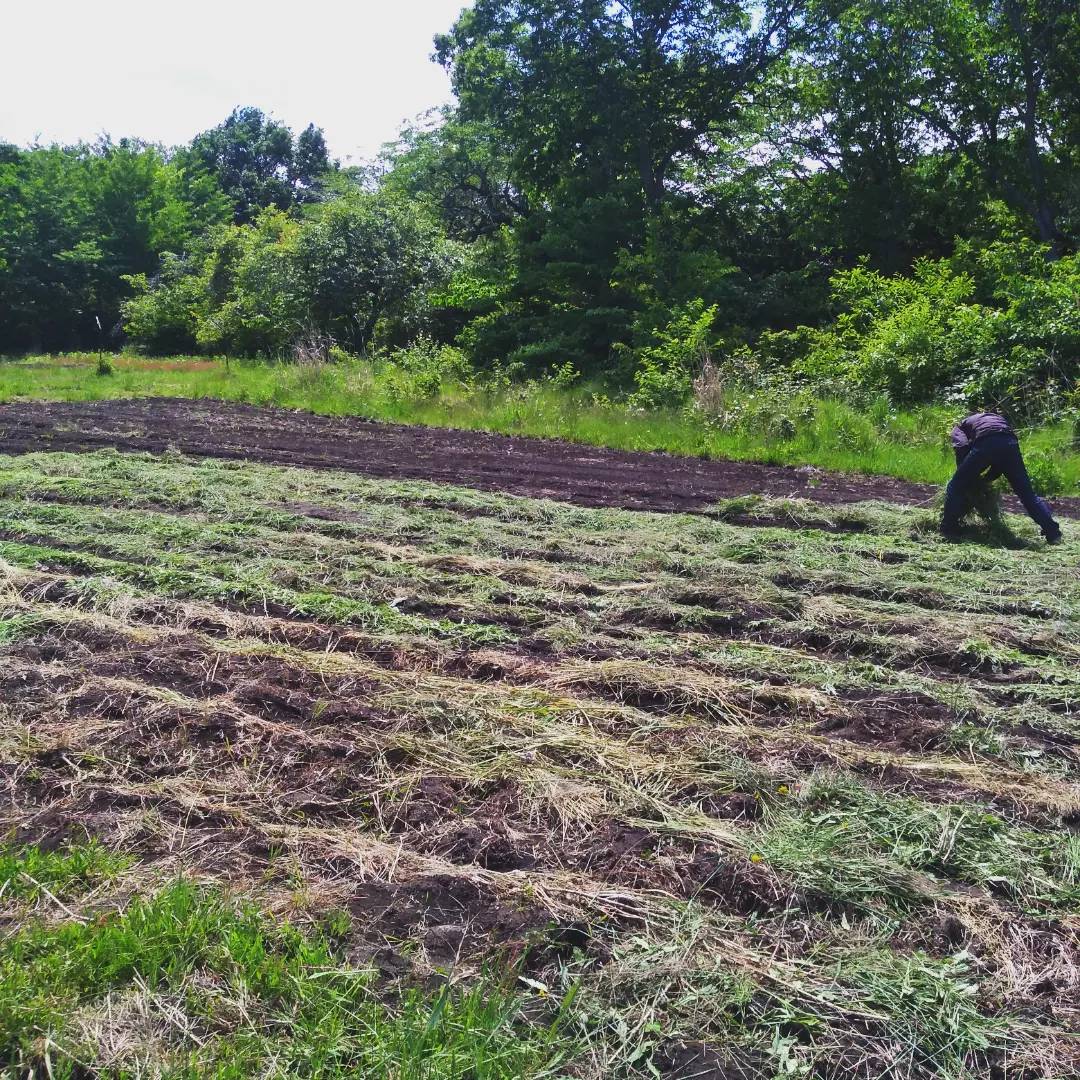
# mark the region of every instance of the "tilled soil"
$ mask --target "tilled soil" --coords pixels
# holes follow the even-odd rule
[[[672,512],[699,510],[722,499],[749,494],[806,498],[826,505],[878,500],[913,506],[933,499],[936,488],[885,477],[854,476],[812,469],[674,456],[659,452],[626,452],[551,440],[425,427],[395,425],[211,400],[147,398],[84,403],[18,402],[0,405],[0,452],[85,451],[108,447],[137,452],[161,452],[171,448],[190,455],[251,460],[280,465],[339,469],[375,477],[436,481],[530,497],[555,499],[585,506]],[[1066,499],[1056,505],[1062,514],[1080,517],[1080,499]]]
[[[539,980],[582,955],[602,974],[668,898],[693,907],[733,940],[764,941],[770,961],[804,973],[868,912],[865,897],[753,850],[817,777],[852,772],[875,792],[941,807],[943,829],[961,804],[981,808],[980,828],[1076,829],[1075,770],[1074,682],[1048,686],[1039,660],[1075,646],[1054,608],[992,587],[952,595],[936,578],[881,581],[856,569],[824,575],[810,563],[707,581],[683,573],[649,577],[649,592],[613,596],[597,549],[546,548],[524,529],[495,558],[459,537],[448,552],[410,531],[413,567],[395,545],[364,586],[375,590],[393,572],[396,613],[514,629],[496,644],[323,621],[282,601],[216,590],[211,601],[135,593],[104,607],[83,586],[99,572],[64,554],[97,552],[119,569],[160,565],[120,531],[76,536],[44,518],[0,524],[0,539],[47,546],[48,556],[0,574],[16,631],[0,644],[0,785],[8,788],[0,828],[10,840],[49,848],[91,835],[130,852],[161,875],[182,866],[292,904],[302,879],[316,911],[340,905],[353,917],[350,960],[404,983],[502,957]],[[0,451],[117,449],[240,458],[398,478],[424,478],[598,506],[699,511],[723,496],[758,491],[842,503],[870,497],[911,503],[929,492],[912,484],[818,473],[812,489],[798,470],[586,449],[556,442],[374,424],[232,405],[156,399],[91,405],[0,406]],[[926,891],[895,934],[896,950],[944,961],[962,949],[1005,987],[989,1007],[1075,1028],[1080,942],[1059,898],[1024,900],[993,880],[980,892],[960,865],[942,864],[939,886],[900,873],[889,887]],[[694,1040],[662,1043],[651,1065],[666,1080],[771,1076],[761,1056],[708,1041],[711,1031],[683,1028]],[[842,1041],[822,1051],[814,1076],[883,1076],[893,1033],[861,1011],[834,1020]],[[869,689],[807,681],[799,663],[864,659],[901,676]],[[287,509],[308,519],[293,535],[301,553],[325,556],[323,523],[354,520],[365,553],[364,513],[297,502]],[[443,507],[470,518],[496,514],[477,500],[420,491],[396,494],[408,508]],[[1010,655],[966,647],[940,613],[992,626]],[[810,826],[842,830],[859,807],[841,794],[806,806]],[[958,681],[994,701],[1019,707],[1037,692],[1042,709],[993,716],[946,693]],[[757,662],[729,667],[708,642],[770,646]],[[989,722],[1010,756],[974,744],[959,761],[958,740]],[[564,617],[583,633],[572,653],[555,636]],[[825,510],[791,526],[844,530]],[[469,592],[469,575],[490,576],[487,592]],[[1053,763],[1054,771],[1017,770],[1015,761]]]

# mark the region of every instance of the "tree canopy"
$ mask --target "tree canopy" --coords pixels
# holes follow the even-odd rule
[[[725,354],[820,374],[829,336],[852,311],[852,282],[877,283],[882,304],[906,281],[925,291],[898,319],[933,310],[935,281],[969,282],[948,295],[1028,323],[987,347],[988,365],[1035,373],[1038,349],[1053,351],[1055,372],[1080,370],[1067,311],[1048,297],[1067,294],[1080,230],[1080,9],[1072,0],[479,0],[434,40],[433,59],[449,71],[457,101],[406,126],[370,167],[339,169],[314,124],[297,135],[256,108],[238,108],[218,126],[171,150],[126,140],[71,147],[0,148],[0,349],[65,348],[95,341],[94,316],[142,348],[278,353],[313,332],[354,350],[422,332],[462,346],[474,363],[536,373],[569,364],[625,384],[680,327]],[[931,378],[882,380],[889,394],[939,394],[979,363],[961,310],[944,346],[928,325],[918,331],[950,354]],[[836,376],[856,382],[876,366],[860,363]],[[1050,338],[1039,332],[1033,311],[1053,320]],[[1043,276],[1039,261],[1063,267]]]

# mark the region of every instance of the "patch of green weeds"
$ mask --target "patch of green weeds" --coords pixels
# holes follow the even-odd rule
[[[387,999],[381,996],[373,973],[349,966],[343,952],[348,919],[333,913],[322,928],[308,933],[271,919],[251,905],[234,904],[218,891],[179,881],[150,898],[134,899],[121,911],[87,921],[27,926],[8,936],[0,949],[0,1062],[15,1074],[73,1078],[97,1072],[97,1043],[107,1036],[119,1001],[132,994],[141,999],[145,1026],[157,1030],[158,1058],[151,1071],[172,1077],[213,1077],[226,1080],[272,1075],[335,1078],[374,1076],[424,1077],[433,1080],[512,1080],[555,1075],[574,1047],[564,1033],[564,1019],[574,994],[526,1021],[521,996],[510,977],[486,977],[470,988],[412,989]],[[100,1062],[113,1075],[123,1074],[123,1061]]]
[[[1026,911],[1080,914],[1077,859],[1080,848],[1076,836],[1013,825],[979,807],[960,804],[932,804],[912,797],[878,794],[845,776],[822,776],[810,781],[798,799],[770,806],[765,829],[753,839],[764,860],[804,888],[831,899],[898,913],[931,900],[911,874],[916,873],[983,886],[1007,898]]]
[[[76,844],[53,850],[45,850],[36,846],[0,847],[0,896],[21,900],[34,901],[47,892],[61,898],[75,897],[115,878],[134,862],[131,857],[109,850],[96,841],[92,840],[84,844]]]
[[[939,960],[918,952],[907,956],[888,949],[847,958],[836,968],[839,985],[854,993],[888,1037],[892,1060],[878,1058],[856,1040],[845,1055],[849,1060],[864,1056],[864,1076],[932,1076],[947,1080],[956,1080],[990,1073],[990,1062],[1007,1044],[1008,1020],[983,1009],[980,1004],[980,986],[971,957],[963,954]]]
[[[940,741],[941,749],[959,751],[968,756],[981,755],[989,757],[1002,757],[1005,752],[1005,742],[999,731],[985,721],[979,722],[964,720],[949,726],[942,735]]]
[[[0,646],[13,643],[33,633],[39,622],[34,616],[20,613],[7,615],[0,614]]]

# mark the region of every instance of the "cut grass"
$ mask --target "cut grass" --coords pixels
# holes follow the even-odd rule
[[[828,898],[861,904],[878,897],[900,912],[927,900],[926,892],[898,873],[891,882],[888,873],[874,863],[883,856],[892,866],[930,875],[933,879],[985,886],[1013,902],[1026,914],[1080,912],[1080,838],[1070,833],[1055,835],[1009,826],[1003,819],[978,807],[929,805],[918,799],[891,794],[886,798],[847,778],[816,777],[800,793],[794,812],[789,804],[776,803],[768,816],[768,827],[756,841],[765,861],[785,871],[793,880]]]
[[[0,460],[0,614],[14,629],[0,646],[0,683],[10,804],[0,824],[52,845],[75,832],[136,860],[120,869],[124,899],[109,901],[109,871],[42,870],[36,894],[17,868],[5,898],[25,923],[10,981],[41,1007],[17,1063],[122,1075],[451,1075],[676,1076],[681,1043],[765,1080],[781,1075],[968,1080],[1005,1068],[1024,1080],[1075,1073],[1080,978],[1072,937],[1080,909],[1080,849],[1069,826],[1079,812],[1080,597],[1072,538],[1061,548],[944,545],[927,532],[925,511],[860,505],[834,520],[801,502],[727,504],[712,518],[591,510],[417,483],[393,483],[334,473],[103,452]],[[104,911],[103,934],[147,925],[170,949],[129,958],[130,979],[109,966],[123,951],[92,936]],[[412,1045],[428,1046],[434,1072],[424,1073]],[[66,953],[42,935],[63,931],[74,945]]]

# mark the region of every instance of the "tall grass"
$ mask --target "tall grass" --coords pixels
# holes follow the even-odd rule
[[[945,438],[957,410],[943,405],[898,412],[879,402],[863,412],[843,402],[800,397],[798,401],[734,391],[720,419],[673,409],[638,409],[609,398],[598,385],[562,386],[556,381],[473,380],[449,373],[433,379],[431,370],[419,373],[397,362],[353,360],[334,364],[299,365],[198,359],[154,361],[131,357],[112,357],[110,374],[101,375],[96,355],[0,362],[0,403],[23,399],[90,400],[145,396],[205,397],[395,422],[556,438],[617,449],[794,465],[889,476],[913,481],[944,483],[952,473],[952,457]],[[1080,490],[1080,454],[1074,449],[1072,427],[1064,423],[1025,433],[1025,452],[1037,462],[1049,495]]]

